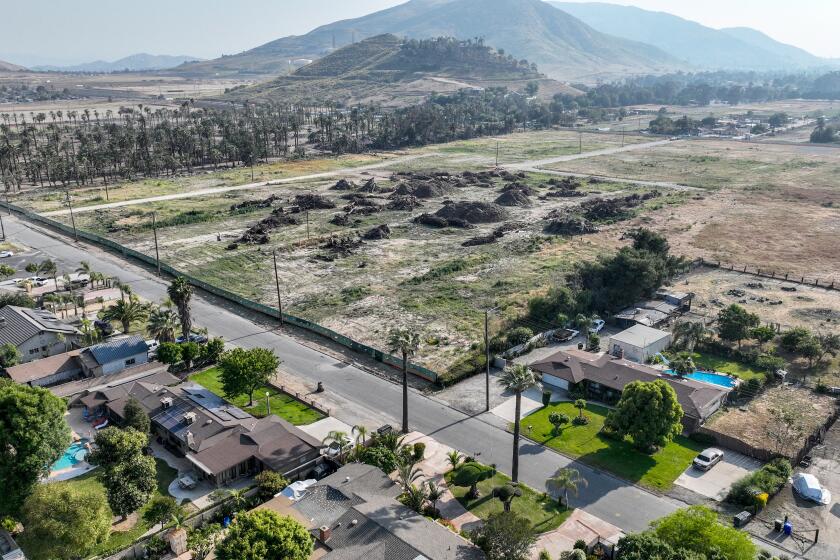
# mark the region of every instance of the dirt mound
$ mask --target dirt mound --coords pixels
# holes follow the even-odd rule
[[[297,217],[287,214],[284,209],[281,207],[274,210],[270,215],[251,227],[242,235],[238,241],[239,243],[254,244],[264,244],[269,242],[270,238],[270,232],[280,227],[288,225],[299,225],[300,221]]]
[[[573,190],[581,187],[583,185],[579,179],[571,177],[565,177],[561,179],[553,178],[548,180],[547,184],[551,186],[560,188],[565,189],[569,189]]]
[[[363,184],[358,190],[359,192],[368,193],[386,193],[392,191],[393,189],[380,186],[375,180],[374,178],[371,178]]]
[[[587,193],[581,191],[571,190],[564,190],[557,190],[548,192],[543,196],[546,198],[565,198],[586,197]]]
[[[447,194],[450,190],[447,184],[435,181],[429,181],[425,182],[403,183],[397,187],[392,196],[413,196],[420,199],[428,199],[441,197]]]
[[[516,191],[520,191],[529,196],[536,194],[533,188],[525,184],[520,182],[515,181],[510,183],[509,183],[502,187],[501,192]]]
[[[230,210],[231,213],[242,213],[257,209],[266,208],[271,207],[274,202],[281,199],[276,195],[272,195],[267,198],[260,200],[250,200],[244,201],[238,204],[231,205]]]
[[[344,257],[351,256],[363,243],[356,234],[349,234],[347,235],[335,235],[330,237],[326,241],[320,248],[327,252],[319,254],[316,258],[327,261],[332,261],[339,257]]]
[[[643,194],[635,194],[623,197],[611,198],[598,198],[583,202],[580,207],[584,218],[591,221],[615,221],[627,219],[631,217],[630,210],[642,204],[643,202],[660,196],[658,190]]]
[[[336,204],[331,200],[321,195],[313,194],[301,194],[294,197],[294,204],[298,206],[301,210],[328,209],[336,208]]]
[[[401,195],[399,196],[394,196],[386,206],[387,210],[410,211],[422,205],[414,195]]]
[[[349,214],[356,214],[367,215],[379,212],[383,210],[384,206],[378,202],[378,199],[364,194],[353,193],[349,195],[344,195],[344,198],[349,198],[351,202],[342,208],[343,211]]]
[[[483,245],[493,243],[499,240],[507,233],[526,226],[524,223],[516,222],[508,222],[494,229],[489,235],[472,237],[461,244],[465,247]]]
[[[458,218],[443,218],[436,215],[432,215],[427,213],[422,213],[414,219],[414,222],[423,225],[436,228],[454,227],[466,229],[474,228],[474,226],[465,220]]]
[[[390,238],[391,234],[391,230],[387,224],[383,224],[373,228],[369,230],[363,234],[362,238],[366,240],[377,240],[386,239]]]
[[[341,179],[329,189],[333,190],[337,190],[341,191],[348,190],[352,190],[356,188],[356,185],[351,181],[345,179]]]
[[[345,227],[351,225],[352,221],[349,214],[335,214],[328,222],[334,225]]]
[[[553,212],[546,218],[548,221],[544,228],[544,233],[555,235],[566,235],[568,236],[590,234],[598,232],[598,228],[585,218],[576,214]]]
[[[512,189],[504,192],[498,197],[495,199],[495,203],[503,206],[516,207],[514,206],[523,207],[527,207],[531,205],[531,200],[525,190]]]
[[[449,221],[456,220],[462,220],[472,224],[494,223],[504,221],[508,216],[508,211],[498,204],[482,202],[461,201],[448,204],[444,206],[435,213],[435,216],[445,219]]]

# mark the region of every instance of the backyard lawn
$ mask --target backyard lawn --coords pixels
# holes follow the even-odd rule
[[[714,371],[733,375],[745,381],[754,378],[764,378],[766,374],[762,371],[745,364],[720,355],[696,351],[691,354],[695,364],[700,369],[707,371]],[[666,352],[666,357],[671,358],[674,356]]]
[[[566,520],[573,510],[559,505],[557,501],[549,497],[544,498],[542,494],[525,485],[520,483],[520,487],[523,493],[521,497],[514,498],[511,509],[531,522],[536,532],[540,533],[552,530],[560,526]],[[477,499],[469,499],[465,496],[469,491],[468,487],[455,486],[451,481],[454,471],[450,471],[445,476],[447,485],[457,500],[468,510],[481,519],[487,519],[489,515],[495,512],[503,511],[503,504],[497,499],[492,497],[493,489],[504,485],[511,479],[499,472],[492,478],[478,484],[480,495]]]
[[[552,404],[522,419],[523,434],[564,454],[578,458],[583,462],[611,472],[627,480],[662,491],[669,489],[675,480],[688,466],[703,446],[681,435],[651,456],[636,450],[629,440],[617,441],[599,434],[608,411],[605,407],[589,404],[585,410],[590,419],[590,424],[582,426],[568,424],[556,435],[548,417],[555,411],[574,417],[579,413],[570,401]]]
[[[265,392],[269,393],[271,413],[276,415],[295,425],[304,425],[312,423],[324,417],[321,413],[305,404],[271,387],[264,386],[257,389],[254,393],[254,406],[248,407],[248,396],[244,394],[228,401],[257,417],[263,417],[267,415]],[[217,366],[190,376],[191,380],[205,387],[214,393],[225,398],[220,379],[221,370]]]
[[[148,531],[152,527],[142,518],[148,506],[148,504],[137,511],[137,522],[132,528],[126,531],[112,532],[108,540],[92,549],[91,556],[105,555],[109,552],[120,550],[127,547]],[[168,487],[177,476],[177,470],[170,467],[161,459],[155,458],[157,470],[157,487],[151,498],[159,495],[168,496]],[[100,469],[95,469],[82,475],[66,481],[49,483],[54,484],[72,485],[83,491],[98,488],[105,492],[98,476]],[[37,549],[37,545],[33,546],[33,543],[27,543],[24,537],[21,546],[28,557],[37,557],[29,549]]]

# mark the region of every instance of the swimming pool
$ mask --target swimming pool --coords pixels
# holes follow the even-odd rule
[[[737,384],[737,380],[726,375],[698,370],[686,376],[686,377],[693,380],[707,383],[727,388],[734,388]],[[678,375],[672,371],[674,370],[664,370],[664,373],[673,376]]]
[[[85,446],[88,440],[81,440],[70,445],[65,451],[61,458],[51,466],[51,472],[55,472],[68,469],[74,467],[85,460],[88,451]]]

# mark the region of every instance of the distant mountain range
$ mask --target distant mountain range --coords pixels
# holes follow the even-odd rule
[[[519,58],[537,63],[542,71],[552,77],[569,80],[593,80],[631,74],[662,73],[686,66],[659,48],[599,32],[578,19],[539,0],[411,0],[403,4],[355,19],[340,21],[320,27],[305,35],[285,37],[241,53],[195,64],[185,64],[174,71],[195,75],[276,74],[287,73],[290,62],[299,59],[318,59],[338,48],[359,40],[387,33],[410,38],[426,38],[446,36],[462,39],[481,37],[489,44]]]
[[[805,68],[830,65],[832,61],[815,56],[802,49],[779,42],[756,30],[743,27],[717,30],[664,12],[653,12],[634,7],[605,3],[549,2],[555,7],[579,19],[601,32],[653,45],[686,62],[705,69],[735,69],[768,70]]]
[[[0,60],[0,72],[9,72],[22,71],[27,69],[21,66]]]
[[[291,101],[300,99],[335,102],[347,105],[370,102],[393,106],[413,104],[434,92],[441,93],[470,88],[478,91],[485,87],[503,85],[514,91],[522,91],[529,82],[537,82],[543,95],[549,98],[557,93],[580,93],[562,83],[543,77],[532,64],[504,55],[478,41],[463,41],[452,38],[440,38],[421,40],[402,39],[391,34],[385,34],[347,45],[308,65],[302,67],[292,74],[249,87],[236,88],[223,97],[228,100],[256,100],[261,99]]]
[[[82,64],[67,66],[55,66],[49,65],[35,66],[31,69],[38,71],[81,72],[107,73],[129,71],[167,70],[188,62],[201,61],[201,58],[190,56],[154,55],[143,53],[139,53],[111,62],[101,60]]]

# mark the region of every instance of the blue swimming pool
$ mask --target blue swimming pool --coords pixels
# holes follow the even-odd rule
[[[68,469],[74,467],[85,460],[87,454],[87,450],[85,446],[88,440],[81,440],[83,441],[75,442],[67,448],[61,458],[51,466],[51,472],[54,472]]]
[[[711,372],[707,372],[698,370],[686,376],[688,378],[697,381],[703,382],[728,388],[732,388],[736,386],[737,382],[736,380],[726,375]],[[670,375],[677,375],[671,370],[664,370],[664,373]]]

